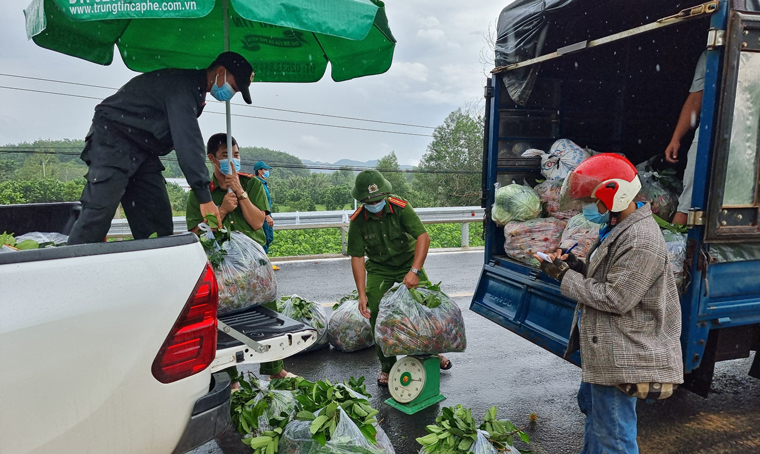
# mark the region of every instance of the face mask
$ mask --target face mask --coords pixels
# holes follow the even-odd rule
[[[219,160],[219,167],[222,173],[226,175],[231,173],[230,172],[229,161],[228,159],[222,159],[224,160]],[[233,162],[235,166],[236,171],[239,172],[241,168],[241,163],[240,159],[234,159],[233,157]]]
[[[374,214],[376,214],[383,210],[383,207],[384,209],[386,203],[384,199],[382,201],[376,204],[372,205],[365,204],[364,207],[370,212]]]
[[[226,80],[226,70],[225,73],[225,82],[223,86],[220,87],[217,85],[218,73],[213,84],[210,92],[212,96],[216,99],[220,101],[227,101],[231,100],[235,93],[235,91],[230,84]]]
[[[270,172],[267,170],[263,173],[263,177],[266,178],[268,178],[270,176]]]
[[[605,224],[609,223],[610,218],[610,214],[609,210],[604,214],[600,214],[596,203],[591,203],[583,206],[583,214],[586,219],[591,222],[599,224]]]

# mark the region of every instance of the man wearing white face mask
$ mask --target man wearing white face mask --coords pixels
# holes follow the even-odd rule
[[[142,74],[132,79],[117,92],[96,106],[93,120],[81,158],[88,165],[87,182],[81,198],[82,212],[69,237],[69,244],[103,242],[119,203],[124,208],[134,239],[145,239],[155,232],[159,237],[173,234],[172,212],[162,173],[164,169],[159,158],[175,150],[181,168],[200,206],[203,215],[212,214],[219,217],[219,210],[212,200],[209,188],[210,179],[206,168],[204,141],[197,121],[205,105],[206,92],[221,102],[229,100],[239,91],[247,104],[251,103],[249,87],[253,77],[253,68],[241,55],[231,52],[224,52],[205,70],[164,69]]]

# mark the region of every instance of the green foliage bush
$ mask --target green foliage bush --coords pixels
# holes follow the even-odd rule
[[[83,178],[73,181],[63,182],[56,179],[14,180],[0,182],[0,204],[40,203],[47,202],[61,202],[78,201],[81,196],[85,181]]]
[[[280,230],[274,232],[274,241],[269,248],[269,257],[275,257],[330,254],[340,254],[342,250],[340,229],[334,228],[329,229]],[[449,248],[460,247],[461,241],[461,229],[460,224],[430,224],[426,226],[431,239],[431,248]],[[470,247],[483,246],[484,242],[482,238],[482,223],[469,223]]]
[[[269,257],[294,256],[328,254],[337,254],[341,253],[341,237],[340,230],[336,228],[330,229],[279,230],[274,232],[274,242],[270,245],[269,252]]]

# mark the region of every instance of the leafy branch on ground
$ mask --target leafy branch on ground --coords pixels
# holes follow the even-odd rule
[[[417,442],[424,447],[424,454],[440,453],[451,454],[464,454],[471,453],[478,439],[478,429],[487,433],[486,438],[499,453],[508,453],[514,442],[514,436],[517,435],[523,442],[528,443],[529,439],[523,428],[519,429],[508,420],[500,420],[496,418],[497,411],[496,407],[490,408],[486,413],[482,424],[478,425],[473,417],[470,409],[464,408],[461,404],[454,407],[446,407],[442,409],[441,415],[436,418],[436,423],[425,427],[429,434],[423,437],[417,438]],[[531,451],[521,451],[526,454]]]

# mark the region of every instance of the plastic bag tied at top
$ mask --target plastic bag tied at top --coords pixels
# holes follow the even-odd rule
[[[315,351],[329,344],[327,328],[328,324],[326,314],[322,306],[312,301],[305,300],[297,295],[294,294],[289,298],[283,301],[278,301],[277,306],[279,312],[287,317],[291,318],[307,325],[313,328],[317,331],[317,339],[315,343],[303,352]],[[302,300],[307,309],[308,314],[296,314],[295,305],[296,299]]]
[[[582,162],[586,159],[591,156],[589,152],[577,145],[569,139],[559,139],[551,147],[548,154],[541,150],[534,149],[530,149],[521,154],[525,157],[541,156],[541,174],[548,180],[554,180],[563,179]]]
[[[292,421],[285,428],[279,444],[279,453],[290,454],[395,454],[395,451],[391,445],[383,446],[371,444],[364,436],[358,427],[348,416],[343,409],[339,407],[340,418],[331,439],[323,446],[318,442],[312,439],[312,435],[310,431],[311,421]],[[387,436],[377,424],[378,433],[376,439],[388,440]]]
[[[261,245],[241,232],[231,231],[229,240],[225,241],[221,246],[226,252],[218,269],[214,269],[219,288],[219,315],[235,310],[262,305],[277,300],[277,283],[271,263]],[[198,224],[202,235],[213,235],[206,224]]]
[[[341,304],[338,308],[333,311],[328,324],[328,338],[331,345],[337,349],[344,352],[351,352],[374,346],[374,340],[369,319],[366,319],[359,310],[359,302],[356,300],[348,300]]]
[[[466,340],[464,320],[459,307],[443,292],[420,288],[415,291],[423,295],[434,295],[442,301],[438,307],[430,308],[418,302],[403,284],[385,294],[381,301],[375,329],[375,339],[385,356],[434,354],[450,352],[463,352],[466,348]]]

